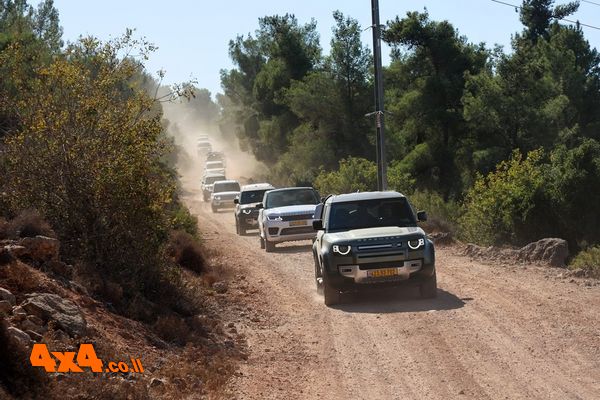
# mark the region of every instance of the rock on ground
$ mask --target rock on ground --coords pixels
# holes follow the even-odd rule
[[[58,260],[60,242],[56,239],[43,236],[38,236],[34,237],[25,237],[20,241],[20,245],[28,249],[28,256],[37,261],[43,261]]]
[[[545,263],[555,267],[565,267],[565,262],[569,254],[568,244],[565,240],[557,238],[546,238],[529,244],[518,251],[518,258],[520,261]]]
[[[0,288],[0,300],[4,300],[9,302],[11,306],[14,306],[16,303],[16,299],[14,295],[8,290],[3,288]]]
[[[28,295],[28,299],[21,304],[22,308],[29,314],[35,315],[45,321],[52,320],[56,321],[58,325],[71,335],[75,335],[84,336],[87,324],[83,315],[76,304],[57,295],[46,293],[33,293]]]

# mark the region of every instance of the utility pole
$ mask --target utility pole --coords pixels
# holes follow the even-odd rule
[[[381,28],[379,14],[379,0],[371,0],[372,10],[373,48],[375,81],[375,100],[376,138],[377,165],[378,177],[378,191],[387,190],[387,170],[385,146],[384,121],[384,95],[382,71],[381,46]]]

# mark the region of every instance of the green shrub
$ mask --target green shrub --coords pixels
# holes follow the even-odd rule
[[[164,251],[170,228],[168,206],[172,201],[176,185],[173,175],[161,161],[169,149],[163,138],[159,104],[146,93],[140,82],[142,71],[138,60],[121,57],[122,49],[129,49],[143,58],[151,50],[151,46],[133,39],[129,33],[120,39],[104,44],[90,37],[68,47],[63,56],[54,58],[48,66],[38,69],[28,82],[21,82],[14,103],[19,110],[20,120],[19,130],[6,134],[1,163],[4,174],[0,175],[0,185],[6,193],[4,200],[12,213],[31,208],[38,210],[46,217],[61,240],[61,250],[69,262],[82,260],[97,270],[108,280],[120,283],[128,295],[141,290],[148,295],[157,294],[169,268]],[[8,50],[6,56],[21,57],[17,46]]]
[[[600,279],[600,246],[594,246],[580,252],[577,255],[570,263],[569,268],[573,270],[576,269],[580,269],[584,270],[587,276],[595,278]]]
[[[339,170],[329,172],[321,171],[315,180],[314,185],[322,195],[347,193],[359,191],[372,191],[377,189],[377,168],[375,163],[362,158],[350,157],[339,161]]]
[[[444,201],[441,195],[435,192],[425,191],[417,191],[408,196],[411,203],[416,210],[423,210],[427,212],[428,216],[428,221],[423,226],[425,230],[432,231],[455,232],[461,212],[459,204],[454,201]]]
[[[169,208],[169,214],[170,226],[172,230],[179,231],[184,231],[193,236],[193,237],[197,237],[198,231],[197,217],[191,214],[188,208],[184,205],[177,199],[174,199],[172,203]]]
[[[518,233],[528,224],[529,213],[535,208],[541,197],[545,176],[544,166],[541,162],[543,152],[540,150],[529,152],[525,160],[518,151],[513,152],[511,159],[502,162],[497,166],[497,170],[484,177],[479,175],[474,185],[467,193],[464,203],[464,213],[460,219],[461,235],[466,240],[485,245],[506,243],[504,242],[516,243],[529,239]]]

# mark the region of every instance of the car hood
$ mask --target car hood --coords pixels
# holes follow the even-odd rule
[[[346,242],[367,239],[378,239],[382,240],[403,237],[425,236],[425,232],[419,227],[400,227],[392,226],[390,227],[382,227],[358,229],[341,232],[331,233],[327,233],[326,237],[329,242]]]
[[[255,203],[240,204],[240,209],[254,209],[258,211],[255,206],[261,202],[253,202]]]
[[[296,205],[292,206],[288,206],[266,209],[264,210],[264,214],[269,216],[276,215],[298,215],[303,214],[314,213],[316,205]]]
[[[239,195],[240,192],[238,191],[228,191],[226,192],[221,192],[213,193],[213,196],[219,196],[227,198],[232,198],[232,199]]]

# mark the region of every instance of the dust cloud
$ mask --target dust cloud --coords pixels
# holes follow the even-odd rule
[[[200,186],[204,167],[204,160],[197,155],[197,143],[199,136],[208,135],[213,151],[221,151],[225,155],[226,165],[226,175],[228,179],[234,179],[239,181],[241,185],[248,183],[265,181],[268,174],[268,169],[264,164],[257,161],[254,156],[241,150],[237,139],[233,133],[224,136],[217,123],[218,115],[207,117],[207,112],[196,104],[191,104],[185,100],[180,102],[169,102],[163,104],[163,115],[168,135],[172,136],[178,149],[176,165],[182,181],[182,185],[186,186],[191,185],[196,187],[188,187],[187,189],[197,190]]]

